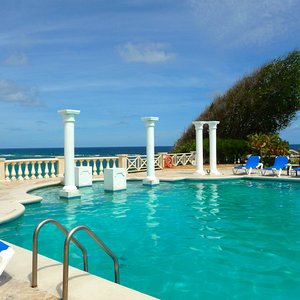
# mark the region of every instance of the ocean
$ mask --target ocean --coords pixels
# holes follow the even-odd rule
[[[0,149],[0,158],[4,158],[8,160],[18,159],[35,158],[41,158],[50,157],[63,156],[64,152],[63,148],[16,148],[12,149]],[[146,147],[75,147],[75,157],[84,157],[95,156],[93,157],[102,156],[114,156],[118,154],[127,154],[131,155],[138,154],[146,154]],[[159,146],[155,147],[155,153],[162,152],[169,152],[172,148],[172,146]]]
[[[0,158],[4,158],[8,160],[18,159],[35,158],[41,158],[50,157],[63,156],[63,148],[12,148],[10,149],[0,149]],[[141,147],[75,147],[75,157],[84,157],[95,156],[93,157],[102,156],[114,156],[118,154],[130,154],[128,155],[142,154],[140,155],[146,154],[146,147],[139,146]],[[162,152],[169,152],[172,150],[172,146],[159,146],[155,147],[155,153]],[[300,144],[291,144],[289,149],[300,150]]]
[[[295,150],[300,151],[300,144],[291,144],[289,145],[290,149],[291,149]]]

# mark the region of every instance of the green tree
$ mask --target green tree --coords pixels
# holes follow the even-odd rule
[[[287,155],[289,150],[289,146],[288,142],[281,139],[278,134],[268,135],[260,133],[256,133],[248,136],[248,145],[251,150],[252,148],[252,153],[259,154],[262,158],[263,162],[269,164],[271,156],[286,155]]]
[[[295,117],[297,112],[300,108],[300,50],[295,50],[286,56],[276,59],[269,63],[264,65],[259,69],[241,79],[222,96],[217,96],[209,106],[196,120],[216,120],[220,121],[218,128],[218,136],[221,138],[242,139],[246,140],[248,135],[258,132],[269,135],[274,134],[288,126]],[[195,130],[192,124],[178,140],[175,145],[175,148],[181,146],[195,138]],[[204,134],[207,136],[207,129]]]

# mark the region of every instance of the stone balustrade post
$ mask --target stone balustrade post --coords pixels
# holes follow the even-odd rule
[[[78,110],[65,109],[67,110],[61,110],[57,112],[63,117],[64,125],[64,186],[60,193],[60,197],[65,198],[70,198],[79,197],[80,193],[75,184],[75,151],[74,134],[75,120],[75,116],[81,112]]]
[[[0,158],[0,181],[5,180],[5,163],[6,159],[4,158]]]
[[[126,171],[127,173],[127,165],[128,155],[126,154],[119,154],[117,155],[118,159],[118,167],[120,168],[124,168]]]
[[[159,180],[155,177],[155,164],[154,159],[155,161],[154,152],[155,152],[154,145],[154,130],[155,122],[159,120],[159,118],[157,117],[143,117],[142,120],[145,124],[146,128],[146,142],[147,148],[146,146],[147,158],[147,177],[143,180],[143,184],[146,185],[155,185],[159,184]]]
[[[64,156],[59,156],[55,158],[58,160],[57,163],[57,176],[59,177],[63,177],[64,175]]]

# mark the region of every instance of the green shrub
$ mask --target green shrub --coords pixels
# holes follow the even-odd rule
[[[274,159],[275,156],[288,155],[289,151],[289,143],[281,139],[278,134],[268,135],[260,133],[256,133],[248,136],[248,145],[251,150],[252,148],[252,153],[262,156],[261,157],[262,162],[265,166],[269,166],[273,165]]]
[[[193,151],[195,151],[196,147],[196,143],[195,139],[193,140],[192,140],[187,143],[186,143],[183,145],[172,150],[174,151],[171,152],[176,153],[187,153]]]
[[[229,139],[224,139],[218,138],[217,143],[218,163],[234,163],[239,159],[246,156],[249,152],[249,148],[246,141],[245,140]]]

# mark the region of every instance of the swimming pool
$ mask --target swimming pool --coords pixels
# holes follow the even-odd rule
[[[31,250],[32,234],[35,227],[41,220],[48,218],[57,219],[69,229],[80,224],[88,225],[108,246],[119,257],[121,284],[163,299],[300,299],[300,184],[295,183],[247,180],[207,181],[203,182],[183,181],[172,183],[163,182],[158,186],[153,187],[143,186],[141,182],[128,182],[128,190],[115,193],[103,193],[103,183],[96,183],[90,188],[81,189],[82,199],[62,200],[57,196],[61,187],[51,187],[33,191],[44,198],[42,203],[27,206],[24,216],[10,223],[0,226],[0,238]],[[112,262],[85,233],[78,233],[77,237],[87,248],[89,254],[90,272],[113,281]],[[53,226],[44,226],[40,234],[40,253],[55,259],[62,261],[64,236]],[[82,268],[81,252],[73,246],[71,250],[71,265]]]

